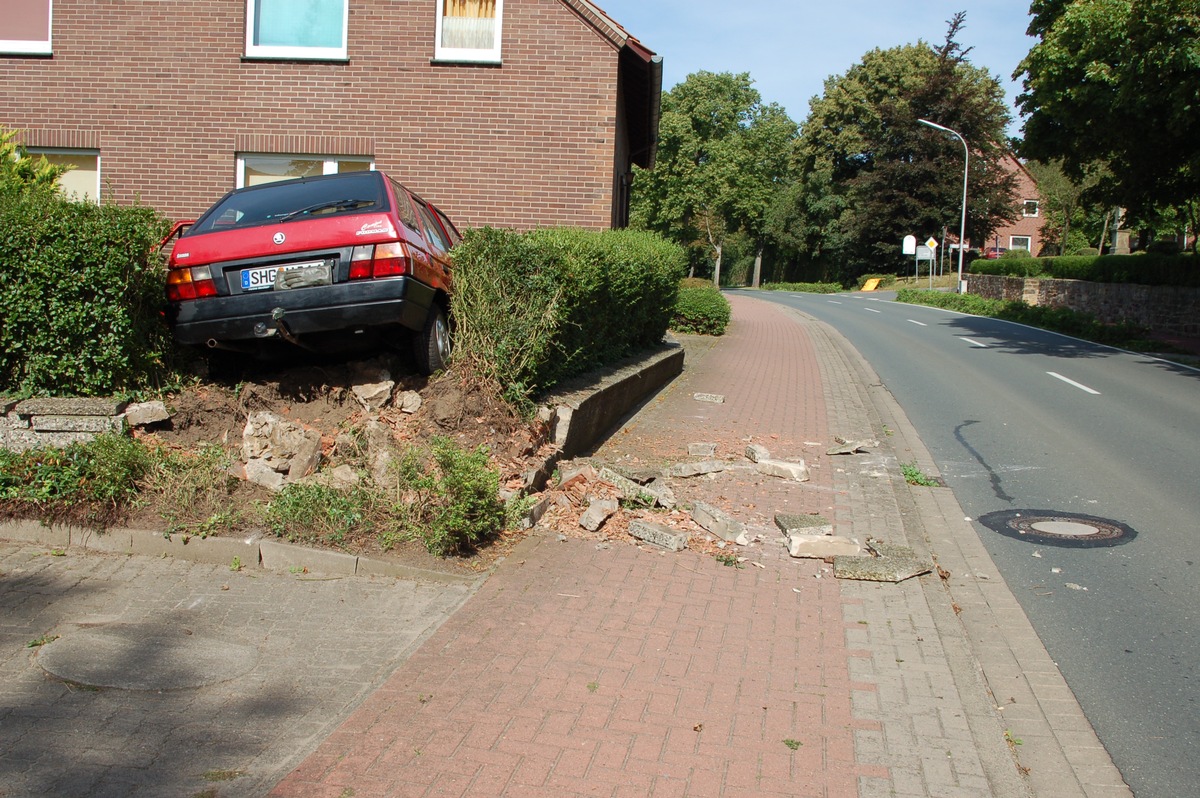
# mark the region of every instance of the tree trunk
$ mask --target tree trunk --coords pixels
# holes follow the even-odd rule
[[[757,248],[752,279],[752,287],[756,289],[760,287],[761,269],[763,249],[761,242]]]
[[[720,279],[722,260],[722,245],[719,243],[713,243],[716,256],[715,260],[714,277],[714,286],[720,288]]]

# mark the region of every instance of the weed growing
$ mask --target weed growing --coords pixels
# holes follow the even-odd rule
[[[915,463],[902,463],[900,467],[906,482],[911,485],[929,487],[937,487],[941,485],[937,480],[927,476],[923,472]]]

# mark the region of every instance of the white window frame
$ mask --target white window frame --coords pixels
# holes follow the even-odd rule
[[[1009,250],[1023,249],[1032,253],[1032,236],[1010,236],[1009,245]],[[1024,242],[1024,246],[1018,246],[1017,244],[1018,240]]]
[[[435,46],[434,61],[454,63],[483,63],[498,64],[502,63],[501,53],[502,49],[503,6],[504,0],[496,0],[495,32],[492,48],[454,48],[442,46],[443,10],[446,0],[435,0]]]
[[[53,0],[46,0],[48,18],[47,23],[47,36],[45,40],[24,40],[0,39],[0,54],[9,55],[52,55],[53,19]]]
[[[373,157],[367,156],[336,156],[313,154],[267,153],[258,152],[237,153],[236,160],[235,189],[245,188],[245,173],[246,159],[262,158],[284,160],[306,160],[323,162],[323,175],[337,174],[339,164],[344,162],[365,163],[371,171],[375,169],[375,163]]]
[[[1040,204],[1039,200],[1033,199],[1028,199],[1023,201],[1022,213],[1025,218],[1037,218],[1040,214]],[[1034,212],[1029,214],[1028,209],[1030,203],[1032,203],[1034,208]]]
[[[348,60],[348,13],[350,0],[342,0],[342,37],[340,47],[319,47],[260,45],[254,44],[255,20],[257,15],[259,0],[246,0],[245,35],[245,54],[246,58],[305,60]]]
[[[102,165],[100,151],[95,149],[80,149],[45,147],[26,147],[25,151],[28,157],[34,158],[57,155],[72,156],[89,156],[95,158],[96,168],[96,178],[91,195],[85,201],[99,204],[101,197],[102,175]]]

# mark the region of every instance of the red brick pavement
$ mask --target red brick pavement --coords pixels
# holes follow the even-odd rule
[[[791,561],[777,544],[742,551],[764,567],[729,568],[691,551],[671,555],[629,545],[535,536],[521,546],[470,600],[271,793],[276,796],[784,796],[835,798],[857,797],[859,776],[887,776],[886,768],[855,764],[854,729],[879,729],[878,722],[854,720],[850,691],[873,691],[874,685],[850,682],[848,660],[865,653],[847,649],[840,586],[812,561]],[[824,400],[815,356],[803,328],[766,303],[735,297],[733,328],[597,454],[602,458],[678,459],[690,441],[718,442],[720,455],[739,452],[748,436],[786,457],[798,457],[827,436]],[[792,508],[830,506],[831,478],[815,468],[813,483],[800,486],[744,475],[707,482],[731,511],[757,507],[759,515],[787,500]],[[698,403],[693,392],[724,393],[725,404]]]

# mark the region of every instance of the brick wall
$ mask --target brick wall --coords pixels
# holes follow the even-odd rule
[[[394,0],[350,0],[347,63],[244,60],[246,0],[54,0],[53,57],[0,56],[0,126],[21,129],[26,146],[100,149],[103,195],[123,204],[138,199],[174,218],[194,217],[235,184],[235,154],[242,151],[374,156],[376,166],[443,207],[460,226],[492,225],[525,228],[563,224],[599,228],[611,225],[617,128],[617,48],[559,0],[507,0],[503,10],[503,66],[433,64],[435,3]]]
[[[967,292],[992,299],[1023,300],[1031,305],[1066,308],[1091,313],[1104,323],[1128,322],[1145,327],[1161,335],[1200,338],[1200,289],[1175,287],[1100,283],[1072,280],[1022,278],[993,275],[969,275]]]

